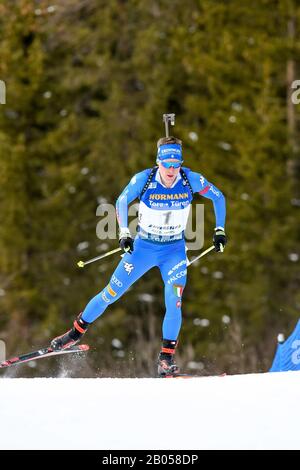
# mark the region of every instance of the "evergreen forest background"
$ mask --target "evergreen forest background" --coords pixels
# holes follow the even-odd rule
[[[156,141],[164,135],[162,113],[176,113],[175,135],[183,140],[185,165],[202,174],[224,192],[227,200],[227,231],[229,242],[223,255],[212,253],[189,269],[183,304],[183,322],[177,359],[184,370],[202,374],[237,373],[267,371],[271,365],[278,332],[291,333],[300,315],[300,198],[299,105],[292,103],[292,83],[300,77],[300,4],[295,0],[168,0],[60,0],[56,1],[2,0],[0,4],[0,77],[6,84],[6,104],[0,105],[0,338],[5,341],[8,357],[47,345],[52,337],[64,332],[90,299],[106,285],[119,260],[118,254],[80,270],[75,263],[80,259],[88,259],[117,247],[117,241],[97,238],[97,208],[104,202],[112,204],[133,175],[155,164]],[[43,376],[52,375],[133,377],[153,375],[161,338],[161,324],[164,312],[163,291],[159,270],[153,269],[138,282],[91,327],[85,338],[92,348],[86,359],[64,358],[39,361],[35,367],[23,366],[9,373],[18,376]],[[199,198],[195,202],[205,204],[205,247],[211,246],[214,221],[212,201]]]

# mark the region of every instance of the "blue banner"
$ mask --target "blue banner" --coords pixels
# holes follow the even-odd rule
[[[295,329],[291,335],[282,343],[277,345],[277,349],[270,372],[293,371],[300,370],[300,320],[299,320]]]

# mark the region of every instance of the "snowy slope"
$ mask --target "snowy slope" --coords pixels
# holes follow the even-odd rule
[[[300,419],[300,372],[285,372],[221,377],[167,380],[155,379],[0,379],[0,449],[6,449],[146,449],[164,450],[211,449],[300,449],[299,423]]]

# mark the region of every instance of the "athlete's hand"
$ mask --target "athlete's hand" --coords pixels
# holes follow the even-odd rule
[[[223,252],[226,244],[227,242],[227,238],[224,229],[220,228],[215,228],[214,230],[213,241],[215,248],[216,251],[219,252]]]
[[[133,252],[134,248],[133,246],[134,242],[128,229],[123,229],[120,229],[119,236],[119,244],[121,248],[125,253],[129,253],[130,254]]]

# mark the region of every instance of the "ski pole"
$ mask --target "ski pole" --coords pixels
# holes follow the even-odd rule
[[[206,250],[202,252],[202,253],[192,260],[191,261],[187,259],[187,267],[189,266],[196,261],[207,254],[214,249],[215,249],[215,246],[213,245]]]
[[[80,261],[77,263],[78,267],[82,268],[86,265],[99,260],[106,257],[111,255],[122,250],[121,248],[117,248],[113,250],[97,257],[91,259],[85,262],[84,261]]]

